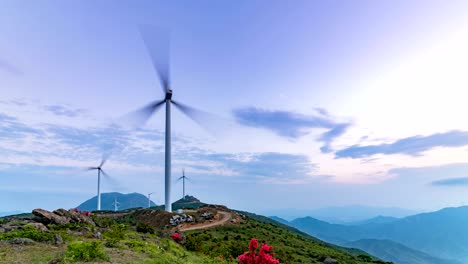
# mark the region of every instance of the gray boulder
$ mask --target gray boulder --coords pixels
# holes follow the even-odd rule
[[[31,223],[27,224],[27,226],[31,226],[37,229],[38,231],[43,232],[47,232],[48,230],[48,229],[44,224],[40,223]]]
[[[338,263],[338,261],[332,258],[328,257],[323,261],[323,264],[334,264]]]
[[[34,241],[28,238],[15,238],[13,239],[8,241],[8,243],[17,245],[21,245],[32,244],[34,243]]]
[[[56,245],[60,245],[64,243],[62,238],[59,234],[55,234],[52,240],[52,243]]]
[[[43,209],[35,209],[31,212],[37,217],[38,222],[45,224],[45,225],[50,224],[56,224],[61,225],[70,223],[70,220],[63,216],[62,216],[55,214]]]

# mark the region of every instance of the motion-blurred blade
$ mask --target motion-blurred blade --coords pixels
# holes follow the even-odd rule
[[[105,177],[110,178],[111,178],[105,171],[101,169],[101,172]]]
[[[214,115],[209,113],[178,102],[171,100],[175,107],[177,108],[183,113],[198,124],[201,127],[207,131],[211,134],[214,135],[219,128],[219,127],[220,126],[216,127],[216,123],[219,123],[220,119]]]
[[[110,156],[110,153],[105,153],[107,154],[103,154],[101,163],[100,163],[99,167],[102,167],[106,162]]]
[[[148,25],[140,25],[139,28],[141,36],[144,42],[151,59],[153,66],[158,74],[159,78],[164,94],[169,90],[170,80],[170,74],[169,72],[170,68],[169,64],[170,56],[170,35],[169,31],[164,30],[160,28]]]
[[[182,180],[184,177],[180,177],[176,180],[178,181]]]
[[[90,171],[91,170],[95,170],[99,168],[96,167],[87,167],[89,168],[85,168],[85,170]]]
[[[120,186],[120,184],[112,177],[103,170],[101,168],[101,170],[102,175],[107,179],[105,180],[115,186]]]
[[[153,102],[142,108],[128,114],[123,118],[125,123],[133,127],[140,127],[144,125],[153,114],[161,108],[161,107],[165,102],[165,100],[160,100],[162,101],[157,101]]]

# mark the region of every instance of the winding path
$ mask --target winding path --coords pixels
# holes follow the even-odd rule
[[[217,212],[221,215],[221,219],[218,220],[214,222],[205,223],[200,225],[189,226],[180,228],[179,230],[182,231],[188,231],[193,230],[204,229],[213,227],[217,226],[222,225],[231,220],[233,218],[232,217],[231,213],[223,211],[219,211]]]

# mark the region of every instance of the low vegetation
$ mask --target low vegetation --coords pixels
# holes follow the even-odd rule
[[[225,259],[234,259],[246,251],[245,247],[253,237],[258,239],[260,242],[264,242],[274,246],[275,257],[279,259],[282,263],[322,263],[327,258],[331,258],[336,260],[340,263],[354,264],[363,263],[385,263],[365,255],[359,256],[354,256],[348,253],[331,248],[325,243],[312,240],[298,234],[292,233],[282,228],[271,223],[264,223],[248,217],[246,220],[237,225],[222,226],[204,230],[187,231],[185,247],[189,250],[198,252],[215,257],[221,257]]]
[[[86,223],[49,224],[40,228],[23,222],[14,223],[10,221],[9,225],[15,224],[16,229],[0,234],[0,263],[62,263],[85,262],[142,263],[144,264],[176,263],[238,263],[242,259],[246,264],[253,257],[270,259],[273,263],[294,263],[321,263],[329,257],[341,263],[355,264],[380,262],[360,251],[355,254],[341,250],[314,238],[299,233],[295,233],[273,223],[268,223],[249,217],[233,213],[232,223],[212,228],[183,232],[174,232],[173,227],[167,224],[172,215],[162,211],[146,210],[137,210],[128,214],[109,216],[92,214],[94,222]],[[257,251],[247,247],[252,238],[257,238],[259,247]],[[19,246],[12,242],[16,238],[27,238],[33,240]],[[212,213],[217,211],[212,208],[204,208],[192,214],[195,216],[209,209]],[[2,223],[9,222],[2,219]],[[224,206],[221,210],[227,210]]]

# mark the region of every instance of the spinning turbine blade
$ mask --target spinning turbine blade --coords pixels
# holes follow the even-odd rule
[[[214,129],[213,125],[219,121],[217,117],[216,116],[211,114],[186,105],[172,100],[171,103],[183,113],[198,124],[201,127],[207,131],[211,134],[215,134],[216,130],[217,129]]]
[[[161,106],[165,103],[165,99],[160,101],[156,101],[151,103],[144,107],[129,114],[125,117],[124,117],[130,125],[135,127],[139,127],[145,124],[150,117],[161,108]]]
[[[89,167],[84,170],[90,171],[91,170],[95,170],[99,168],[96,167]]]
[[[103,170],[101,168],[101,174],[105,177],[108,182],[115,186],[120,187],[120,185],[117,180],[116,180],[108,174]]]
[[[153,66],[158,74],[162,89],[165,94],[168,91],[170,86],[169,66],[170,54],[170,35],[169,31],[166,31],[156,27],[148,25],[140,25],[139,28],[140,33],[151,59]]]
[[[111,178],[105,171],[101,169],[101,172],[105,177],[110,178]]]
[[[99,166],[97,167],[102,167],[105,163],[109,157],[111,155],[109,154],[105,154],[104,156],[103,154],[102,160]]]

